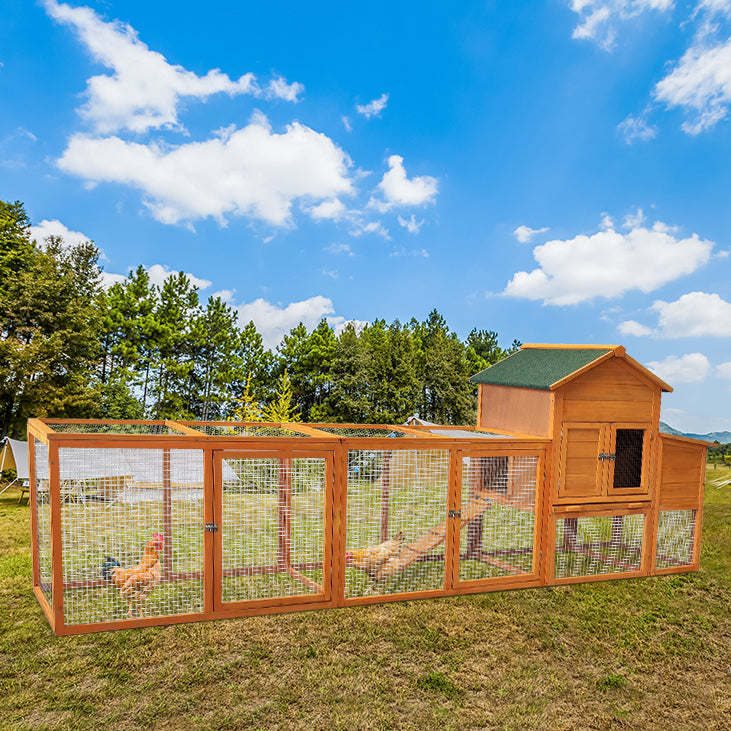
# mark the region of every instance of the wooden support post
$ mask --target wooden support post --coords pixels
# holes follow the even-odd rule
[[[281,570],[289,570],[291,563],[291,519],[292,497],[292,459],[279,459],[278,500],[278,563]]]
[[[172,525],[171,476],[170,449],[163,449],[163,456],[162,470],[163,482],[163,536],[164,544],[163,548],[162,575],[163,580],[168,580],[172,572],[172,561],[173,549],[172,540],[173,536]]]
[[[388,540],[389,520],[390,486],[390,465],[392,452],[389,450],[384,452],[382,469],[381,482],[382,491],[381,492],[381,542]]]
[[[466,553],[469,558],[478,558],[482,551],[483,531],[483,527],[484,523],[483,519],[484,513],[467,524],[467,538]],[[485,477],[483,457],[470,457],[470,485],[469,500],[473,499],[487,488]]]
[[[49,471],[49,487],[51,542],[52,592],[53,629],[57,634],[64,624],[63,547],[61,499],[60,490],[61,484],[60,475],[59,448],[54,444],[50,444],[48,449]]]

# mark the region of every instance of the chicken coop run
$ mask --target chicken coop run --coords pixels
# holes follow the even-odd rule
[[[33,419],[28,422],[34,591],[55,633],[61,635],[109,629],[351,605],[695,570],[698,563],[706,443],[659,434],[659,393],[670,388],[616,347],[526,346],[518,353],[472,378],[479,388],[478,427],[447,427],[415,421],[407,426],[163,421],[108,421]]]

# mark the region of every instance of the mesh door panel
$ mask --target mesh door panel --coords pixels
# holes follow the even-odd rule
[[[36,514],[37,536],[36,535],[39,561],[39,581],[41,589],[48,602],[52,604],[52,593],[51,512],[49,492],[49,480],[48,447],[37,439],[34,440],[36,499],[33,508]]]
[[[199,450],[60,448],[59,453],[62,506],[62,536],[65,625],[113,621],[133,617],[151,617],[202,612],[203,605],[203,452]],[[145,549],[156,534],[163,537],[162,551]]]
[[[564,578],[638,571],[641,566],[642,548],[645,517],[642,513],[632,515],[562,518],[556,520],[556,543],[554,573],[555,578]]]
[[[220,528],[222,551],[222,601],[227,602],[322,594],[325,529],[326,460],[322,458],[227,458],[223,460],[222,485],[222,524]]]
[[[446,530],[449,454],[448,450],[426,449],[407,450],[349,450],[348,464],[345,596],[351,598],[374,594],[388,594],[444,589],[444,543]]]
[[[460,552],[459,581],[502,577],[531,573],[533,568],[537,456],[481,456],[463,458],[461,512],[463,523],[460,532]]]
[[[657,543],[656,568],[665,568],[691,565],[693,561],[693,551],[697,510],[682,510],[660,511],[658,524]]]

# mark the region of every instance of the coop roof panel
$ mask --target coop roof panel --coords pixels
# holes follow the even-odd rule
[[[529,388],[549,391],[552,385],[612,352],[613,348],[564,348],[557,346],[540,348],[526,347],[471,377],[473,383]]]

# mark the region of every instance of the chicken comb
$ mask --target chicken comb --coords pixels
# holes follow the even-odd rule
[[[159,533],[155,533],[154,535],[153,533],[153,539],[159,539],[160,543],[164,543],[164,539],[163,535]]]

